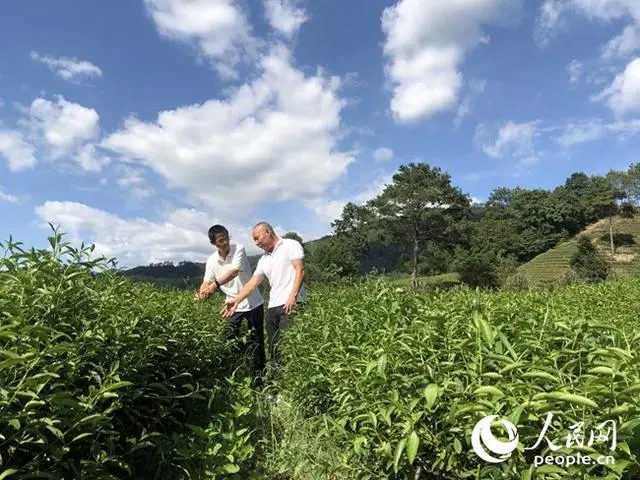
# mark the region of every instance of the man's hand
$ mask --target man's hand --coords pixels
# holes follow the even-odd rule
[[[297,300],[295,295],[290,295],[287,300],[287,301],[284,306],[284,311],[288,314],[292,311],[296,304],[296,300]]]
[[[217,286],[215,282],[210,282],[212,283],[204,284],[200,287],[200,294],[204,295],[208,295],[212,294],[217,290]]]
[[[227,318],[232,316],[235,312],[238,304],[237,300],[233,299],[231,299],[226,301],[221,310],[220,313],[222,316]]]

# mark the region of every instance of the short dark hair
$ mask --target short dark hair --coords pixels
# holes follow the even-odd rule
[[[228,237],[229,235],[228,231],[224,226],[218,224],[214,225],[208,230],[208,235],[211,243],[215,242],[215,237],[216,235],[221,233]]]

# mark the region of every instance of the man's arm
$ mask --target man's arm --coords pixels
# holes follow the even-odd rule
[[[291,294],[292,297],[297,298],[299,292],[303,282],[305,276],[304,259],[296,259],[291,261],[296,272],[294,283]]]
[[[285,313],[289,313],[294,308],[297,302],[297,298],[305,276],[304,261],[304,250],[301,244],[297,241],[291,243],[291,249],[289,253],[289,258],[292,263],[295,273],[294,285],[284,306]]]
[[[196,299],[203,299],[210,295],[214,293],[218,286],[215,282],[215,276],[212,269],[208,263],[205,269],[205,273],[200,287],[195,296]]]
[[[257,273],[252,276],[252,277],[239,292],[235,299],[235,303],[239,303],[245,299],[264,281],[265,277],[263,274]]]
[[[231,264],[232,268],[218,279],[218,284],[223,285],[227,283],[237,276],[241,270],[242,271],[245,264],[248,263],[244,246],[237,244]]]
[[[225,317],[229,317],[233,315],[239,303],[249,296],[265,279],[265,275],[261,273],[255,273],[249,281],[240,291],[236,297],[236,298],[226,301],[220,312]]]

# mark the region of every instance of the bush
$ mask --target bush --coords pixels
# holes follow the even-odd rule
[[[499,275],[494,261],[486,255],[479,253],[471,254],[463,260],[459,270],[460,280],[464,283],[472,287],[493,288],[498,287],[499,283]]]
[[[604,256],[587,236],[581,235],[578,239],[578,250],[572,256],[570,260],[570,265],[572,269],[576,274],[579,279],[588,282],[596,282],[606,280],[611,272],[611,267]]]
[[[528,276],[520,272],[516,272],[508,276],[503,283],[502,286],[505,290],[520,291],[527,291],[533,289],[533,284]]]
[[[187,478],[215,478],[243,467],[254,456],[250,430],[254,412],[245,361],[229,354],[231,345],[222,340],[220,322],[211,322],[212,309],[218,307],[208,302],[194,303],[190,293],[161,291],[151,286],[132,283],[108,269],[109,261],[90,259],[91,248],[74,249],[61,241],[61,233],[49,238],[52,250],[24,250],[10,240],[0,265],[0,477],[69,479],[160,478],[169,480]]]

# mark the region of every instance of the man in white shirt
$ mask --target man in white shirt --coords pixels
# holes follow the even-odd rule
[[[270,285],[269,301],[266,320],[268,341],[271,361],[274,377],[279,377],[282,372],[282,360],[279,347],[281,341],[282,331],[288,329],[290,322],[290,314],[296,305],[306,303],[306,294],[303,282],[304,278],[304,252],[301,244],[296,240],[278,237],[271,226],[265,222],[260,222],[253,229],[252,234],[255,244],[265,251],[258,263],[253,276],[240,291],[235,298],[228,298],[221,312],[226,317],[232,316],[243,300],[251,295],[267,277]]]
[[[210,243],[216,247],[216,251],[207,260],[205,273],[201,287],[195,295],[196,299],[202,299],[213,293],[218,289],[225,295],[227,300],[235,299],[243,287],[250,281],[252,274],[244,246],[230,243],[229,234],[226,228],[221,225],[213,225],[208,232]],[[236,303],[237,309],[229,318],[227,336],[238,336],[242,321],[245,317],[252,334],[252,346],[255,372],[259,375],[263,372],[266,362],[264,340],[264,302],[259,290],[254,290]]]

